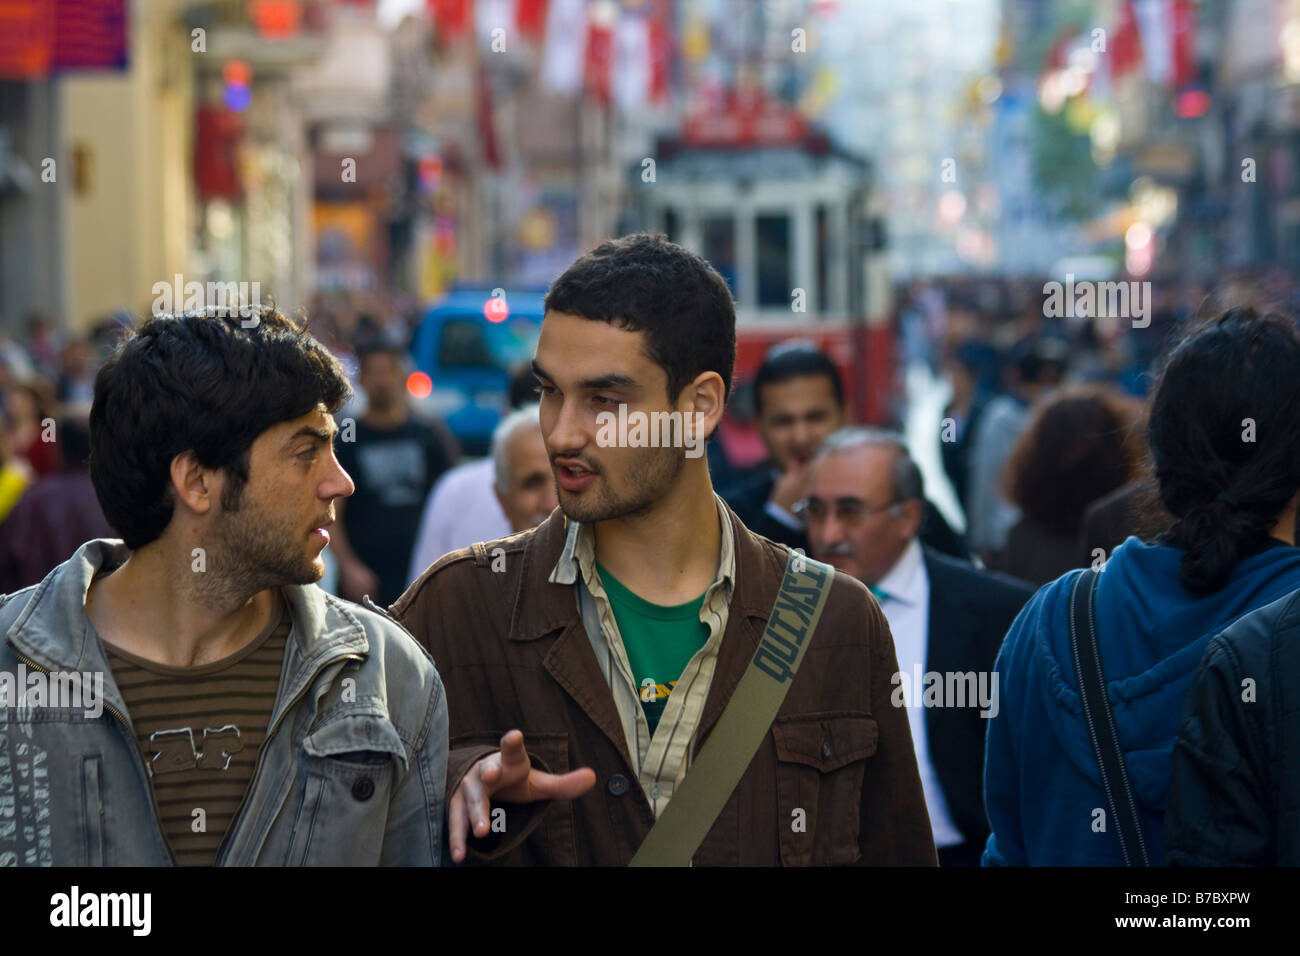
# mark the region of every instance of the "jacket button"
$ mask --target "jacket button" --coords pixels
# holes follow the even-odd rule
[[[832,746],[829,739],[824,739],[822,743],[822,754],[824,758],[829,758],[832,753]]]
[[[628,778],[620,773],[615,773],[607,780],[607,788],[610,794],[614,796],[621,796],[628,791],[630,786]]]
[[[354,783],[352,789],[352,793],[355,799],[363,802],[369,799],[373,794],[375,789],[373,781],[370,777],[360,777]]]

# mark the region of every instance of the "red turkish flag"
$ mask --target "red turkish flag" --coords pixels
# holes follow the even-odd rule
[[[196,192],[201,199],[222,198],[237,201],[243,198],[243,188],[239,170],[238,154],[243,133],[243,123],[239,115],[221,107],[200,105],[196,112],[195,124],[194,169]]]
[[[439,33],[454,37],[462,36],[470,29],[472,10],[472,0],[427,0],[429,13]]]
[[[1197,66],[1195,58],[1195,10],[1192,0],[1174,0],[1172,20],[1173,24],[1173,88],[1178,90],[1194,82],[1197,77]]]
[[[611,97],[611,83],[610,72],[613,42],[613,24],[601,22],[599,17],[589,17],[584,69],[584,75],[587,89],[595,100],[602,104],[609,104]]]
[[[480,63],[476,79],[477,109],[477,120],[482,148],[482,154],[485,165],[494,170],[499,170],[503,164],[495,124],[491,85],[486,63]]]
[[[668,99],[669,89],[669,74],[672,38],[670,27],[671,7],[662,0],[657,0],[651,14],[649,23],[650,39],[650,100],[655,103],[663,103]]]
[[[1120,5],[1118,18],[1112,32],[1110,51],[1112,66],[1111,77],[1116,80],[1138,68],[1142,62],[1142,52],[1136,16],[1132,0],[1124,0]]]
[[[545,30],[547,7],[547,0],[517,0],[516,20],[519,33],[536,41],[542,36]]]

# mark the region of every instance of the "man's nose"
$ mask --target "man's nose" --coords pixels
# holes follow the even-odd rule
[[[550,456],[562,456],[579,452],[587,446],[587,436],[581,420],[580,410],[578,401],[565,398],[561,401],[552,429],[545,439]]]
[[[822,521],[822,538],[828,547],[838,544],[845,539],[846,530],[843,524],[836,515],[835,508],[830,508]]]
[[[810,425],[801,422],[794,425],[790,433],[790,443],[794,453],[807,458],[814,449],[812,448],[814,433]]]
[[[321,489],[321,497],[328,499],[351,496],[355,491],[355,485],[350,476],[331,453],[332,469]]]

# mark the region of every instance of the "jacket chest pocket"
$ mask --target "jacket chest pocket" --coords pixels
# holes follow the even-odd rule
[[[864,714],[833,713],[780,717],[771,726],[775,743],[779,846],[782,865],[792,866],[853,864],[860,859],[860,809],[867,759],[876,752],[878,732],[876,721]]]
[[[406,749],[391,722],[375,714],[354,714],[329,721],[308,735],[303,744],[304,769],[301,800],[294,821],[286,865],[299,866],[377,865],[381,857],[391,795],[399,773],[406,772]]]

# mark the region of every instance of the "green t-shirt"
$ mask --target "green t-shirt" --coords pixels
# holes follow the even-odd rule
[[[707,641],[710,629],[699,618],[705,595],[681,605],[666,607],[648,602],[629,590],[598,563],[596,567],[612,608],[652,737],[666,705],[668,697],[689,660]]]

